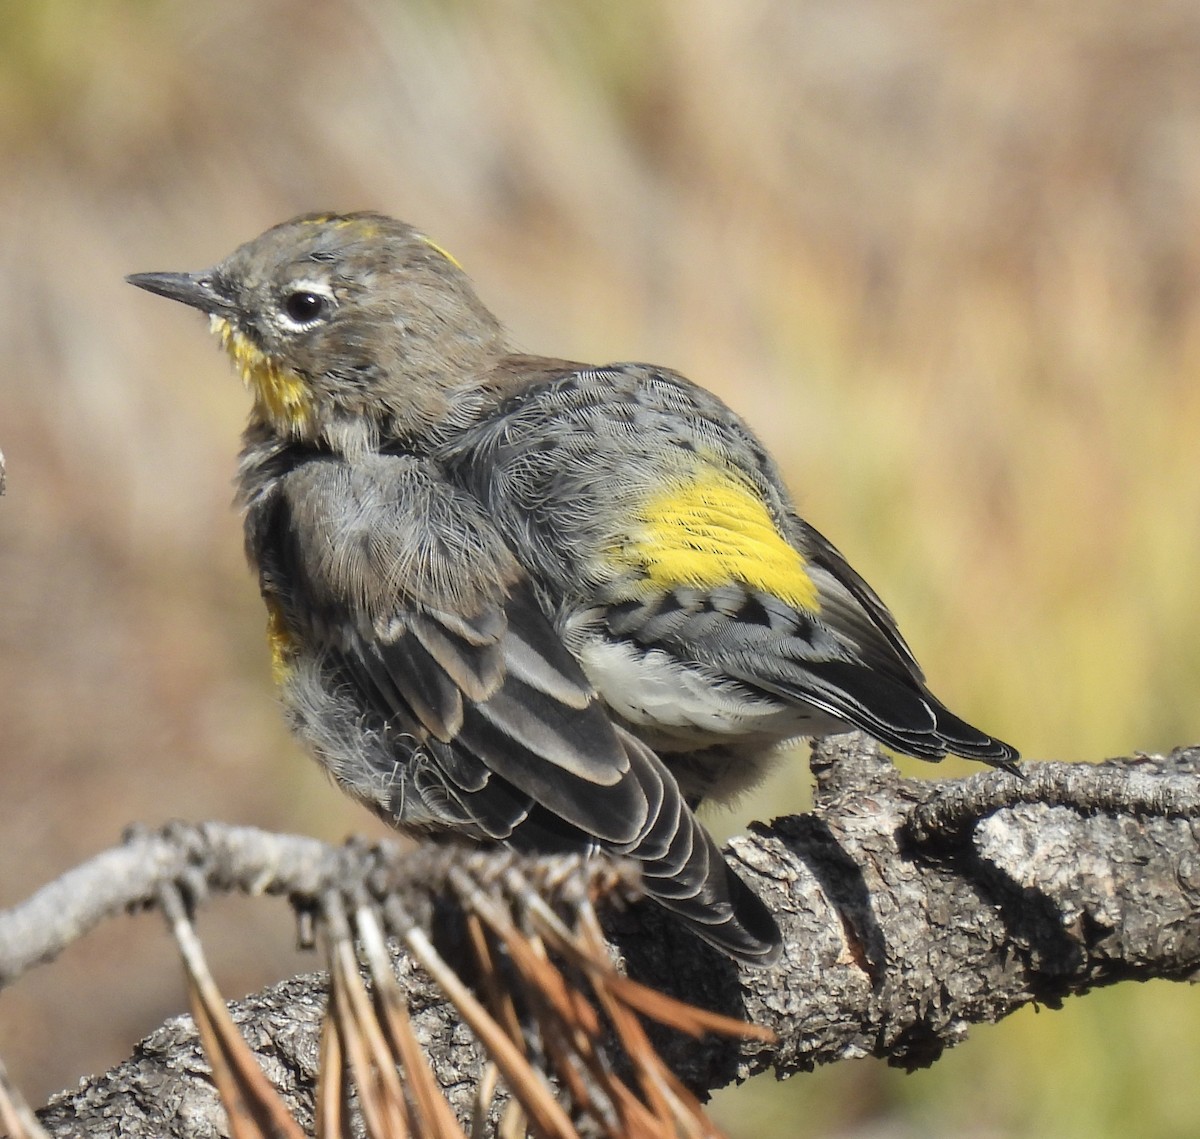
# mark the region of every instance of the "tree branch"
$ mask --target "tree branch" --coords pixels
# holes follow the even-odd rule
[[[966,1035],[969,1024],[999,1019],[1032,1000],[1055,1007],[1065,996],[1124,979],[1191,978],[1200,964],[1200,861],[1195,831],[1200,748],[1097,765],[1029,764],[1024,780],[998,771],[940,783],[903,779],[871,743],[856,735],[826,740],[813,750],[817,790],[814,813],[780,819],[730,843],[731,857],[778,917],[786,944],[782,959],[773,969],[738,969],[646,904],[612,915],[609,925],[637,978],[685,1000],[775,1029],[777,1043],[706,1038],[701,1045],[661,1032],[656,1042],[690,1086],[702,1092],[770,1067],[783,1074],[854,1056],[875,1055],[907,1068],[928,1064]],[[123,1134],[205,1135],[224,1126],[188,1018],[177,1018],[153,1034],[118,1068],[54,1099],[41,1118],[52,1135],[66,1135],[120,1118]],[[295,978],[235,1004],[235,1016],[272,1078],[293,1101],[300,1121],[309,1124],[324,981],[320,975]],[[450,1007],[416,968],[402,957],[397,966],[418,1035],[457,1111],[466,1114],[479,1069],[479,1050]],[[11,975],[9,926],[0,914],[0,977]],[[40,895],[18,911],[27,919],[55,908]],[[268,868],[259,861],[257,875],[230,872],[230,881],[263,883]],[[275,865],[273,883],[291,880]]]

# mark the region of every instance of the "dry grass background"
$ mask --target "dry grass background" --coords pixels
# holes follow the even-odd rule
[[[373,824],[330,789],[286,739],[269,691],[260,608],[242,560],[229,483],[245,399],[197,318],[122,285],[126,271],[202,267],[273,222],[308,208],[379,207],[418,223],[456,253],[523,346],[588,360],[646,358],[678,367],[741,409],[781,458],[803,507],[891,602],[938,691],[957,709],[1039,758],[1087,759],[1200,741],[1200,461],[1200,8],[1189,1],[999,0],[578,0],[360,0],[5,0],[0,6],[0,443],[9,461],[9,495],[0,502],[0,907],[114,840],[125,822],[216,817],[337,837]],[[733,1136],[1194,1136],[1200,1112],[1200,1004],[1191,991],[1166,984],[1124,988],[980,1031],[929,1072],[905,1078],[872,1063],[845,1064],[778,1088],[766,1080],[718,1097],[718,1113]],[[35,1098],[109,1064],[184,1000],[166,938],[151,919],[110,928],[0,997],[0,1054]],[[298,967],[284,918],[269,905],[225,907],[202,920],[222,980],[234,995]],[[802,806],[807,775],[800,757],[720,828]]]

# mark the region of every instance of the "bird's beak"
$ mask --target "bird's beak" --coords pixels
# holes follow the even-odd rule
[[[193,273],[167,272],[156,272],[133,274],[124,278],[129,284],[197,309],[208,314],[219,314],[232,308],[231,300],[215,287],[213,274],[207,271]]]

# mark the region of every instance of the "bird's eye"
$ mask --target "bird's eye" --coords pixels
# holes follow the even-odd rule
[[[296,324],[303,325],[314,323],[327,315],[331,303],[327,296],[308,290],[296,290],[286,295],[283,305],[284,311],[288,318]]]

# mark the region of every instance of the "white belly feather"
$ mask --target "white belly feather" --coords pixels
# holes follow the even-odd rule
[[[681,751],[732,743],[773,743],[795,736],[845,730],[844,726],[815,709],[779,703],[766,696],[756,696],[715,670],[696,663],[685,664],[661,649],[644,649],[632,644],[595,639],[580,645],[577,651],[582,669],[612,711],[635,728],[648,744],[660,750]]]

